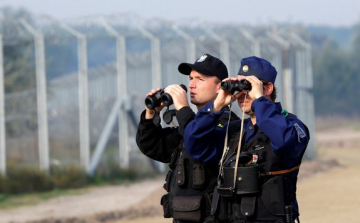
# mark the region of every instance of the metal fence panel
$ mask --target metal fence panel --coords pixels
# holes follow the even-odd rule
[[[205,53],[218,57],[224,61],[228,68],[229,76],[236,77],[242,58],[255,55],[268,59],[276,68],[279,74],[275,84],[278,90],[278,98],[289,111],[296,114],[314,131],[311,58],[309,49],[291,36],[291,32],[285,33],[273,33],[266,28],[222,26],[177,27],[172,24],[150,24],[144,28],[124,24],[99,22],[73,25],[62,24],[52,20],[35,27],[44,37],[47,90],[48,137],[50,150],[49,156],[51,165],[80,165],[80,161],[91,162],[81,157],[81,139],[84,134],[89,134],[89,160],[93,155],[102,137],[112,110],[121,98],[123,111],[122,122],[127,117],[132,124],[127,125],[115,124],[112,133],[106,137],[107,148],[101,160],[102,169],[107,162],[119,163],[123,157],[118,155],[122,137],[129,134],[126,143],[130,149],[122,150],[130,154],[130,165],[136,161],[147,159],[139,152],[135,143],[136,125],[143,110],[145,96],[153,87],[165,87],[171,84],[189,84],[188,76],[180,74],[177,69],[179,64],[183,62],[193,63],[195,59]],[[17,82],[5,87],[6,147],[6,159],[9,164],[20,163],[27,166],[37,166],[39,162],[39,153],[36,88],[34,39],[20,28],[21,34],[15,40],[7,34],[3,34],[3,47],[5,54],[4,63],[11,67],[4,69],[5,77],[16,74],[19,80],[29,81],[26,85],[17,86]],[[78,93],[82,91],[80,86],[87,87],[88,116],[84,117],[79,113],[83,105]],[[8,61],[10,48],[22,56],[22,60]],[[86,86],[81,85],[79,77],[82,68],[84,73]],[[88,120],[88,129],[85,131],[80,128],[83,119]],[[124,55],[119,54],[119,41],[125,44]],[[313,149],[314,144],[310,144],[311,152],[307,154],[308,159],[314,157]],[[120,95],[122,85],[126,90],[126,94]],[[240,115],[240,110],[236,104],[234,111]],[[126,73],[121,80],[119,69]],[[122,63],[118,56],[123,56],[127,59]],[[78,56],[84,52],[85,62]],[[125,133],[119,126],[127,126]],[[86,48],[81,51],[81,44],[86,44]],[[196,111],[195,105],[191,107]],[[81,38],[86,41],[81,43]]]

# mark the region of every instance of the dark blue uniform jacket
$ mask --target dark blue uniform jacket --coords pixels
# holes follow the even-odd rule
[[[301,161],[303,149],[305,150],[309,140],[309,137],[302,122],[295,116],[287,116],[282,109],[281,104],[272,102],[263,96],[253,101],[252,109],[255,113],[256,119],[256,123],[254,126],[249,118],[244,120],[244,129],[246,133],[245,143],[251,141],[256,135],[259,129],[263,131],[271,140],[271,146],[277,157],[290,167],[292,167]],[[226,125],[222,128],[216,128],[221,112],[216,113],[212,111],[213,106],[213,102],[209,103],[197,113],[194,120],[188,123],[184,135],[184,142],[189,154],[195,159],[201,162],[220,162],[224,144],[226,129]]]

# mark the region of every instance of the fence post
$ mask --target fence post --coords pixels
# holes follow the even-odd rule
[[[35,46],[36,75],[37,106],[38,124],[39,155],[40,169],[45,171],[49,175],[49,147],[47,115],[47,97],[46,82],[45,59],[44,39],[43,35],[32,27],[26,21],[22,19],[20,21],[25,28],[34,36]]]
[[[298,92],[297,94],[298,106],[297,110],[301,111],[300,112],[299,116],[303,117],[305,123],[309,129],[311,135],[315,138],[315,111],[314,107],[313,84],[313,77],[311,59],[311,45],[303,40],[295,33],[291,33],[291,38],[302,47],[296,54],[296,63],[299,74],[297,75],[296,86]],[[304,158],[309,159],[314,159],[316,155],[315,150],[315,140],[310,140],[308,147],[305,153]]]
[[[127,96],[127,76],[126,53],[126,41],[125,37],[121,35],[112,27],[104,20],[102,20],[102,24],[110,35],[116,38],[116,54],[117,76],[117,99],[121,101],[121,107],[122,109],[117,112],[119,117],[118,121],[119,129],[119,153],[120,167],[125,169],[129,168],[129,157],[130,147],[129,138],[129,134],[128,130],[129,126],[127,114],[127,110],[126,103],[128,99]]]
[[[189,35],[175,25],[173,25],[172,28],[176,33],[186,40],[187,60],[187,62],[193,63],[196,59],[196,41]],[[196,110],[197,110],[196,106],[194,104],[190,103],[190,108],[195,111]],[[187,94],[188,101],[191,101],[190,96],[190,94]]]
[[[88,80],[87,57],[87,41],[85,35],[73,29],[67,25],[62,23],[60,26],[76,37],[78,41],[78,58],[79,68],[78,72],[79,90],[79,104],[80,134],[80,160],[81,164],[85,170],[85,171],[89,171],[90,152],[89,125],[89,117],[88,84]]]
[[[217,41],[219,42],[220,46],[220,58],[224,63],[227,67],[230,67],[230,57],[229,48],[229,44],[228,40],[224,38],[213,32],[214,31],[208,28],[205,28],[205,31]]]
[[[4,67],[3,54],[3,45],[2,36],[0,33],[0,172],[4,177],[6,174],[6,146],[5,148],[6,143],[6,139],[5,135],[6,131],[5,125],[5,121],[4,96],[4,72],[3,65]]]
[[[143,35],[150,39],[151,43],[151,51],[152,71],[152,87],[155,88],[162,86],[162,82],[161,61],[161,57],[160,40],[142,27],[138,27],[138,28]]]
[[[239,30],[244,37],[252,43],[251,47],[251,51],[254,56],[261,57],[261,49],[260,42],[251,34],[248,31],[241,28],[240,30]]]
[[[152,87],[155,88],[162,86],[162,82],[161,61],[161,55],[160,40],[152,34],[142,27],[138,27],[139,31],[145,36],[150,39],[151,43],[151,52],[152,72]],[[165,172],[165,167],[162,163],[158,163],[158,167],[161,172]],[[161,123],[164,123],[163,119]]]
[[[290,67],[289,63],[288,63],[283,64],[281,61],[282,67],[281,65],[281,70],[278,70],[278,73],[282,72],[280,75],[283,77],[277,78],[275,85],[279,83],[280,88],[278,89],[279,91],[278,98],[282,101],[283,107],[287,110],[291,112],[295,112],[294,102],[293,75],[295,74],[294,70]],[[280,45],[282,49],[281,52],[286,52],[290,51],[291,46],[290,42],[286,40],[277,34],[273,32],[267,32],[267,36],[271,39],[276,43]]]

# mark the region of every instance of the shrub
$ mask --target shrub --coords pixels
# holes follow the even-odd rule
[[[86,174],[84,170],[78,167],[74,166],[70,166],[60,170],[53,171],[49,177],[54,184],[56,188],[60,189],[79,188],[85,186],[87,183],[87,178]]]
[[[52,190],[54,187],[54,183],[47,176],[43,171],[27,168],[19,168],[15,169],[9,169],[8,174],[7,172],[7,177],[0,177],[0,193],[9,194],[14,194],[34,192],[40,192]]]
[[[91,177],[87,176],[86,172],[81,167],[73,166],[58,168],[51,168],[51,174],[48,175],[43,171],[37,169],[26,167],[13,167],[8,168],[8,173],[6,177],[0,175],[0,201],[4,195],[17,194],[50,191],[56,189],[68,189],[84,187],[91,184],[120,183],[127,181],[131,181],[154,176],[154,174],[146,173],[140,173],[137,171],[131,169],[127,170],[121,170],[114,165],[108,165],[101,168],[97,171],[95,176]]]

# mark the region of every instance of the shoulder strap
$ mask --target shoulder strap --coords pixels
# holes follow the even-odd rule
[[[263,173],[260,174],[260,176],[264,176],[277,175],[286,174],[294,171],[299,169],[300,167],[300,165],[299,165],[297,166],[296,166],[292,168],[284,170],[274,171]]]

